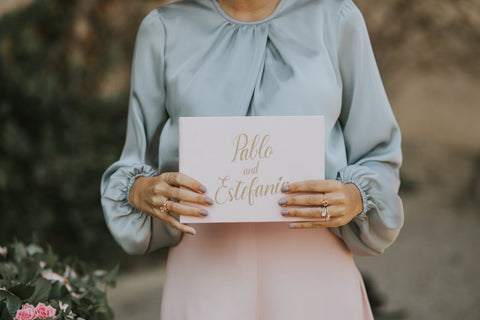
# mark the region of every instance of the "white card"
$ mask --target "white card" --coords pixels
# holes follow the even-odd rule
[[[301,218],[283,217],[277,201],[285,196],[280,189],[291,182],[313,179],[324,179],[324,116],[263,116],[261,117],[180,117],[179,122],[179,171],[201,182],[207,189],[207,195],[215,201],[214,205],[207,208],[209,215],[204,218],[180,216],[180,222],[185,223],[294,221],[305,220]]]

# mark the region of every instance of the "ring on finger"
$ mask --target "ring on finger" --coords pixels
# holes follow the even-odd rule
[[[323,195],[323,199],[322,203],[321,203],[324,208],[326,208],[328,206],[328,202],[326,198],[326,194],[324,192]]]
[[[168,214],[169,212],[167,208],[167,206],[169,199],[167,198],[164,202],[160,208],[160,212],[161,211]]]
[[[322,209],[322,215],[321,213],[322,218],[328,217],[327,216],[328,213],[327,206],[324,206]]]
[[[322,212],[322,217],[323,221],[328,221],[331,219],[331,215],[328,212],[328,207],[323,207]]]

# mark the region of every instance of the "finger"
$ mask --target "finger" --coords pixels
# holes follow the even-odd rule
[[[168,172],[161,175],[162,180],[164,180],[168,185],[173,186],[180,187],[184,187],[196,192],[201,193],[205,193],[207,190],[205,186],[204,186],[198,181],[184,174],[177,172]]]
[[[289,185],[282,188],[282,192],[288,193],[307,192],[332,192],[337,190],[341,187],[342,183],[337,180],[307,180],[303,181],[291,183]]]
[[[324,228],[329,227],[328,221],[316,221],[314,222],[310,222],[294,223],[289,225],[289,228],[292,229],[305,229],[320,228]]]
[[[314,221],[302,222],[298,222],[290,224],[289,227],[291,229],[307,229],[316,228],[329,227],[329,228],[342,226],[346,224],[346,223],[342,217],[333,217],[333,216],[328,219]]]
[[[206,209],[194,207],[187,205],[182,204],[172,201],[167,201],[166,205],[166,209],[171,212],[181,215],[192,216],[200,217],[204,217],[208,216],[208,212]]]
[[[344,197],[341,196],[341,194],[333,192],[334,193],[326,193],[304,194],[292,196],[280,199],[278,202],[279,205],[284,206],[322,206],[325,199],[328,205],[335,205],[344,203]]]
[[[286,217],[297,217],[317,219],[321,219],[327,217],[325,216],[330,216],[331,219],[339,217],[340,215],[337,209],[333,205],[332,207],[328,206],[330,207],[325,208],[325,214],[323,207],[291,207],[285,208],[281,210],[281,214]]]
[[[193,228],[184,224],[180,223],[178,219],[171,215],[158,209],[154,209],[154,213],[156,217],[164,221],[172,227],[177,229],[185,233],[192,234],[190,235],[195,235],[197,231]]]
[[[165,190],[164,189],[164,194],[166,197],[183,201],[194,203],[205,205],[213,205],[214,201],[209,197],[203,194],[200,194],[187,189],[179,188],[177,187],[167,186]]]
[[[281,214],[286,217],[292,217],[313,218],[322,218],[322,208],[320,207],[311,207],[307,208],[286,208],[281,210]]]

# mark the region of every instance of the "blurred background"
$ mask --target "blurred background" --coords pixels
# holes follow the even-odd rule
[[[99,185],[102,172],[119,157],[125,133],[131,60],[136,31],[142,19],[150,10],[167,2],[150,0],[0,0],[0,245],[14,240],[48,242],[63,256],[74,255],[107,269],[121,262],[122,272],[117,288],[108,293],[118,319],[158,319],[165,250],[143,257],[127,257],[115,243],[106,228],[99,201]],[[380,257],[358,258],[356,262],[366,279],[377,319],[480,319],[480,236],[480,61],[480,0],[357,0],[357,4],[364,14],[387,92],[403,133],[404,165],[402,169],[402,194],[406,215],[405,226],[396,243]]]

